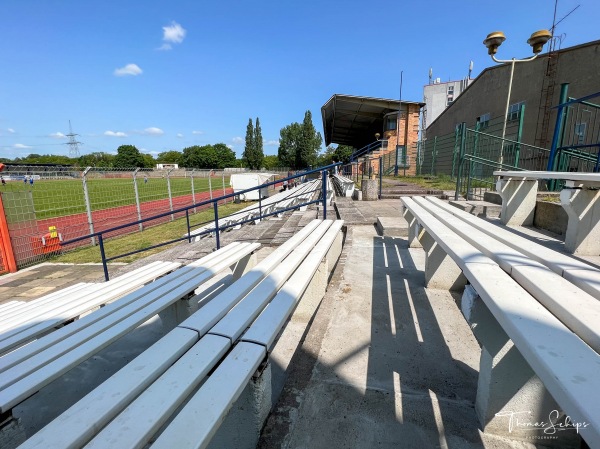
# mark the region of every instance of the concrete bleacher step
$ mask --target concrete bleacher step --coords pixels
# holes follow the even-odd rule
[[[479,217],[492,218],[499,218],[503,206],[490,202],[486,201],[466,200],[468,201],[451,201],[448,203],[459,209],[472,214]]]
[[[376,227],[379,234],[385,237],[408,237],[408,224],[406,220],[402,217],[377,217]]]

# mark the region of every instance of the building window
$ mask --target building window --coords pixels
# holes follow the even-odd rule
[[[447,89],[447,92],[449,96],[454,94],[454,87],[453,85],[449,85]]]
[[[582,123],[578,123],[575,125],[575,129],[576,143],[579,144],[584,144],[587,125],[588,124],[584,122]]]
[[[397,117],[396,115],[392,115],[385,118],[385,131],[394,130],[396,130],[397,126]]]
[[[489,126],[490,118],[490,113],[486,113],[478,117],[477,120],[479,123],[479,129],[483,129],[488,127]]]
[[[453,97],[451,96],[450,95],[447,99],[447,106],[451,105],[453,102]]]
[[[509,108],[507,117],[507,121],[514,121],[519,119],[520,117],[521,106],[525,104],[525,102],[521,102],[510,105]]]

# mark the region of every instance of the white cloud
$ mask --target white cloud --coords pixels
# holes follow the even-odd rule
[[[128,64],[124,66],[125,67],[115,69],[114,74],[116,76],[135,76],[139,75],[143,72],[141,68],[135,64]]]
[[[167,51],[172,49],[172,46],[170,44],[164,43],[164,44],[157,48],[157,50],[162,51]]]
[[[200,135],[204,134],[204,131],[201,131],[196,130],[192,131],[192,134],[196,135]]]
[[[16,131],[14,129],[10,128],[8,128],[7,131],[12,134],[14,134]]]
[[[233,143],[235,144],[239,144],[244,143],[245,140],[241,137],[234,137],[232,140]]]
[[[29,149],[33,147],[29,146],[19,143],[18,143],[14,145],[13,144],[13,148],[18,149]]]
[[[267,146],[277,146],[279,145],[279,141],[277,140],[269,140],[267,141],[263,141],[264,145]]]
[[[225,145],[230,149],[234,149],[233,145],[229,144]]]
[[[123,132],[117,131],[116,132],[114,131],[108,130],[104,132],[105,137],[106,136],[117,137],[127,137],[127,134]]]
[[[66,138],[67,136],[60,132],[57,132],[49,134],[49,137],[59,139]]]
[[[176,137],[177,136],[179,138],[183,138],[184,137],[182,133],[177,133]]]
[[[187,31],[179,24],[173,21],[172,21],[170,26],[163,27],[163,41],[173,43],[181,43],[185,37]]]
[[[146,128],[143,132],[143,134],[152,135],[163,135],[164,133],[165,132],[161,129],[156,127],[148,127],[150,128]]]

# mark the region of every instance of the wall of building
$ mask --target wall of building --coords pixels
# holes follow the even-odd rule
[[[428,140],[434,136],[442,136],[453,132],[457,124],[464,122],[473,127],[477,117],[487,113],[492,117],[504,117],[510,72],[510,63],[491,67],[483,71],[480,75],[435,121],[428,124],[426,134]],[[551,142],[556,116],[556,110],[551,109],[548,135],[540,137],[542,114],[540,108],[545,104],[542,88],[548,63],[548,56],[545,54],[530,62],[516,63],[510,103],[525,102],[523,142],[532,145],[536,144],[536,133],[539,141]],[[559,51],[555,79],[555,87],[550,104],[555,107],[559,102],[561,83],[569,83],[569,96],[577,98],[600,91],[600,40]],[[498,58],[507,57],[501,54],[503,49],[500,47]]]
[[[460,94],[465,90],[471,80],[464,79],[464,80],[444,82],[445,83],[436,82],[424,86],[424,96],[423,100],[426,104],[424,111],[426,126],[434,121],[442,114],[449,104],[455,101]],[[452,95],[449,95],[449,90],[452,90]],[[449,98],[453,99],[450,103],[448,102]]]
[[[419,124],[420,106],[417,104],[408,104],[402,108],[400,116],[397,116],[396,124],[397,130],[383,131],[383,139],[388,140],[387,153],[395,153],[397,145],[404,146],[406,143],[409,165],[406,169],[406,175],[416,175],[417,151],[417,144],[419,136]]]

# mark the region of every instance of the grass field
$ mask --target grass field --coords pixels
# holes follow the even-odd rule
[[[186,218],[180,218],[171,222],[146,229],[142,232],[138,232],[118,237],[114,237],[104,243],[106,255],[108,258],[134,251],[181,237],[187,232]],[[101,262],[99,246],[91,246],[72,250],[62,255],[53,257],[48,261],[63,263],[97,263]],[[169,245],[117,259],[115,262],[130,262],[165,250],[178,243]],[[223,217],[249,206],[249,203],[229,203],[219,207],[219,215]],[[199,212],[193,216],[193,223],[198,223],[213,220],[214,216],[212,209]]]
[[[32,185],[17,181],[10,181],[0,188],[2,192],[31,192],[37,219],[43,219],[87,212],[86,211],[84,191],[82,179],[60,179],[56,180],[38,180]],[[99,210],[116,207],[135,204],[135,187],[132,178],[108,178],[102,179],[92,178],[87,180],[89,199],[92,210]],[[166,178],[149,178],[146,183],[144,179],[139,177],[136,181],[140,203],[169,198],[169,190]],[[170,183],[172,197],[192,195],[192,184],[190,178],[171,178]],[[224,187],[229,187],[229,176],[224,179],[225,186],[221,177],[211,179],[212,188],[214,196],[222,195]],[[209,178],[194,178],[194,193],[209,192]]]

